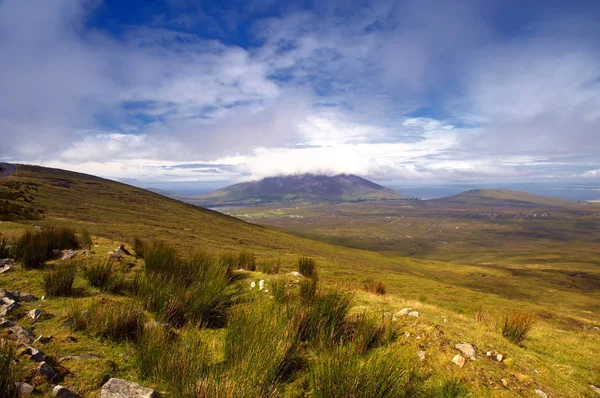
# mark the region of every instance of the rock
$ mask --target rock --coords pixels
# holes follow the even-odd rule
[[[592,385],[589,386],[591,390],[600,395],[600,388],[596,386]]]
[[[487,357],[491,357],[493,356],[493,352],[492,351],[488,351],[486,354]]]
[[[65,398],[78,398],[79,396],[80,395],[74,393],[65,387],[60,385],[56,385],[58,386],[55,386],[52,392],[52,396],[54,397]]]
[[[27,314],[27,316],[34,320],[37,320],[41,315],[42,314],[40,310],[38,309],[32,309],[34,310],[30,310]]]
[[[399,311],[394,314],[395,317],[399,317],[408,315],[412,310],[412,308],[405,308]]]
[[[73,250],[66,250],[68,251],[64,252],[61,258],[62,261],[69,260],[76,256],[77,254],[77,252]]]
[[[46,344],[52,340],[53,336],[51,335],[45,337],[42,335],[41,335],[32,343],[35,344],[37,343]]]
[[[548,395],[544,392],[541,390],[536,389],[535,392],[535,394],[539,396],[544,398],[548,398]]]
[[[259,290],[263,290],[264,288],[265,282],[264,280],[260,280],[258,286],[259,286]]]
[[[505,388],[506,387],[508,386],[508,382],[507,380],[503,378],[504,379],[501,379],[502,384]]]
[[[61,358],[57,361],[60,363],[67,361],[72,361],[70,360],[77,361],[95,360],[99,359],[99,357],[91,354],[84,354],[80,355],[71,355],[64,357]]]
[[[17,297],[17,301],[22,302],[22,301],[27,302],[37,301],[37,297],[36,299],[33,295],[26,293],[22,293],[18,291],[14,292],[12,292],[15,297]]]
[[[38,368],[38,370],[39,374],[46,378],[47,382],[51,382],[58,376],[58,372],[53,368],[45,362],[41,362]]]
[[[14,325],[7,330],[10,338],[17,341],[28,344],[32,344],[36,337],[28,330],[18,325]]]
[[[46,355],[41,351],[31,346],[27,346],[26,350],[25,351],[26,354],[30,355],[30,359],[34,361],[35,362],[45,362],[46,360]]]
[[[426,351],[419,351],[417,354],[418,357],[420,361],[424,361],[426,358]]]
[[[412,311],[408,313],[408,316],[413,317],[420,317],[420,313],[416,311]]]
[[[502,354],[497,354],[496,359],[499,362],[501,362],[503,359],[504,358]]]
[[[69,343],[73,343],[77,342],[77,339],[71,336],[69,336],[63,340],[64,342]]]
[[[112,253],[115,255],[122,256],[124,255],[131,256],[131,253],[127,250],[123,244],[122,244]]]
[[[452,362],[453,363],[462,368],[464,365],[466,361],[465,358],[458,354],[453,357]]]
[[[476,353],[472,345],[468,343],[461,343],[455,345],[455,348],[461,351],[463,354],[471,359],[476,359]]]
[[[17,386],[19,390],[21,395],[31,395],[34,393],[35,389],[35,387],[27,383],[17,383]]]
[[[447,323],[448,321],[445,317],[443,321],[445,323]]]
[[[298,278],[302,278],[304,277],[300,272],[296,271],[293,271],[288,274]]]
[[[251,289],[255,287],[256,286],[256,282],[254,281],[253,280],[250,284],[250,287]]]
[[[14,322],[11,321],[3,318],[0,318],[0,328],[6,328],[11,327],[15,325]]]
[[[0,266],[4,266],[8,265],[11,266],[15,265],[15,260],[14,260],[10,258],[6,258],[4,259],[0,259]]]
[[[158,397],[157,393],[152,389],[143,387],[139,385],[139,384],[116,378],[112,378],[104,384],[100,392],[100,398],[154,398]]]

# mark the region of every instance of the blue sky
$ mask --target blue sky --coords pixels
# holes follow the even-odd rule
[[[270,175],[301,172],[354,173],[391,185],[546,183],[600,183],[600,2],[568,1],[317,1],[67,0],[0,0],[0,159],[71,169],[143,185],[167,182],[215,187]]]

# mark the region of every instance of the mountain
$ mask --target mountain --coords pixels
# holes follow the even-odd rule
[[[316,202],[353,202],[373,200],[401,200],[404,196],[393,190],[352,174],[341,174],[333,176],[309,174],[298,174],[264,178],[260,180],[232,185],[206,195],[184,198],[191,203],[209,206],[240,205],[252,205],[279,202],[303,201]]]
[[[466,191],[458,194],[443,198],[428,200],[426,202],[431,205],[437,206],[480,207],[523,208],[560,207],[562,208],[574,206],[578,206],[578,202],[570,200],[559,198],[544,196],[518,191],[506,189],[476,189]]]

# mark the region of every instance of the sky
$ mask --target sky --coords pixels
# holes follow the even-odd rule
[[[289,1],[265,0],[233,1],[151,0],[0,0],[0,160],[49,166],[103,176],[141,186],[217,187],[267,176],[305,172],[357,174],[387,185],[549,183],[600,184],[600,1],[529,0]]]

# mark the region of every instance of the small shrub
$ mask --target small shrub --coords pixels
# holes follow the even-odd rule
[[[267,260],[260,263],[259,262],[258,269],[259,271],[266,274],[278,274],[280,269],[281,262],[280,258],[276,260]]]
[[[95,303],[85,310],[77,306],[70,307],[67,314],[67,323],[73,331],[84,330],[93,335],[115,341],[135,341],[140,335],[144,322],[144,316],[142,308],[138,305],[110,302],[112,303]]]
[[[419,375],[416,362],[406,352],[398,353],[377,353],[364,359],[351,347],[336,346],[333,350],[320,355],[310,369],[310,396],[316,398],[345,397],[362,398],[374,398],[393,397],[398,398],[415,396],[422,379]]]
[[[311,278],[316,275],[316,263],[314,259],[307,257],[301,257],[298,261],[298,272],[304,276],[308,278]]]
[[[510,317],[506,316],[504,319],[502,330],[502,335],[514,344],[521,345],[526,339],[535,321],[535,317],[531,314],[521,313],[516,313]]]
[[[83,230],[80,235],[79,240],[79,245],[84,248],[91,250],[93,245],[93,241],[91,236],[88,230]]]
[[[76,274],[77,263],[72,261],[66,264],[55,265],[50,270],[45,272],[42,278],[43,278],[42,284],[45,292],[48,297],[53,297],[68,296],[72,295],[74,282]]]
[[[91,286],[98,288],[104,292],[119,293],[125,288],[125,278],[122,272],[115,271],[110,260],[106,260],[103,262],[96,262],[85,269],[84,274],[85,277]]]
[[[17,354],[17,348],[13,343],[7,340],[0,339],[0,396],[7,398],[15,398],[21,396],[19,389],[15,384],[19,381],[18,374],[18,369],[16,368]]]
[[[380,280],[376,281],[369,280],[369,281],[364,282],[364,288],[367,292],[379,295],[385,295],[386,293],[386,289],[385,284],[381,281]]]
[[[140,238],[136,236],[133,241],[133,247],[134,253],[136,258],[144,258],[145,253],[148,249],[148,247],[145,241],[144,241]]]

